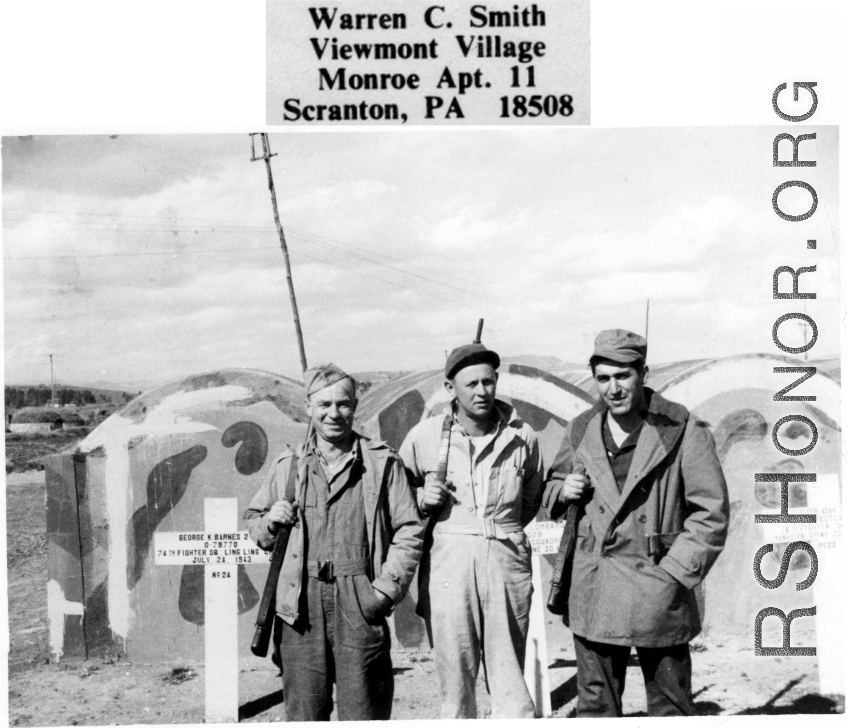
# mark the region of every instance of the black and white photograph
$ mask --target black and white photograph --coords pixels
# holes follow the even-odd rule
[[[664,717],[689,717],[704,724],[843,720],[845,687],[842,351],[846,340],[840,216],[844,201],[847,7],[836,0],[715,0],[707,5],[658,0],[449,0],[287,0],[0,2],[0,174],[5,480],[0,663],[0,712],[11,726],[174,725],[388,720],[436,726],[446,720],[630,718],[649,726]]]
[[[841,550],[836,131],[809,125],[794,152],[793,127],[763,127],[410,133],[32,136],[3,138],[4,278],[10,629],[10,716],[19,725],[348,719],[820,713],[843,712],[838,579]],[[773,167],[798,156],[815,167]],[[805,523],[779,522],[784,513],[804,514]]]

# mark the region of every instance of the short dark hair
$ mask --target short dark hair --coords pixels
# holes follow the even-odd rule
[[[646,363],[645,359],[638,359],[629,363],[616,362],[613,360],[597,356],[592,356],[589,362],[591,368],[592,376],[595,376],[596,365],[600,363],[606,363],[622,367],[633,367],[639,375],[643,374]]]

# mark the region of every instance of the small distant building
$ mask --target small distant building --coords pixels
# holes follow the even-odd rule
[[[76,412],[66,412],[62,414],[63,422],[62,429],[71,429],[79,427],[84,427],[86,423],[85,419]]]
[[[50,408],[26,407],[16,412],[11,418],[10,431],[17,433],[46,433],[57,430],[85,426],[85,420],[75,412],[58,412]]]
[[[14,414],[10,428],[12,432],[21,433],[43,433],[61,429],[64,424],[65,419],[63,415],[50,409],[33,407],[26,407],[21,409]]]

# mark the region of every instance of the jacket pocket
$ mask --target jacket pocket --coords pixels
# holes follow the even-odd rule
[[[306,487],[304,495],[304,505],[307,507],[317,507],[318,503],[317,494],[314,487]]]
[[[502,465],[499,470],[499,496],[498,501],[503,504],[521,504],[523,480],[524,474],[522,469],[508,465]]]
[[[648,560],[639,560],[634,566],[631,594],[631,619],[630,626],[633,636],[647,642],[657,639],[666,642],[683,641],[690,630],[690,613],[686,590],[671,574],[661,567],[653,564]],[[638,569],[638,563],[643,563],[642,569]]]
[[[579,523],[577,533],[576,550],[584,552],[592,552],[594,548],[595,538],[590,522],[583,518]]]
[[[388,639],[388,627],[379,603],[369,579],[366,575],[356,575],[352,577],[343,577],[337,580],[337,594],[335,623],[336,639],[339,643],[359,649],[380,644]]]
[[[376,625],[380,623],[390,607],[390,603],[384,604],[377,595],[375,590],[372,585],[368,584],[363,580],[356,580],[354,583],[362,614],[366,621],[372,625]]]

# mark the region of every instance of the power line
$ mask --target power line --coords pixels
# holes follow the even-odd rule
[[[207,249],[188,251],[149,251],[129,253],[78,254],[65,254],[45,256],[3,256],[4,261],[31,260],[67,259],[86,258],[121,257],[154,256],[185,255],[207,254],[235,252],[273,250],[277,250],[279,246],[261,246],[253,248],[238,247],[234,248]]]
[[[318,236],[304,238],[304,239],[350,257],[375,265],[379,265],[399,273],[485,300],[497,303],[516,310],[529,312],[537,316],[538,312],[525,306],[521,306],[509,300],[477,291],[458,288],[454,285],[441,281],[388,264],[373,260],[363,255],[344,249],[343,244],[336,245],[321,241]],[[215,253],[266,250],[272,248],[262,247],[210,249],[200,251],[182,250],[170,250],[123,253],[34,256],[22,256],[4,257],[5,261],[62,258],[123,257],[139,256],[211,254]],[[594,324],[598,322],[571,316],[562,316],[547,313],[541,314],[564,323],[572,322],[590,324]],[[461,279],[474,286],[482,285],[489,288],[494,288],[491,284],[481,284],[465,279]],[[328,261],[312,256],[306,256],[318,262],[330,265]],[[521,295],[524,299],[529,298],[545,304],[546,300]],[[156,230],[156,232],[177,232],[168,230]],[[141,232],[136,229],[125,232]],[[360,270],[355,272],[364,275]],[[109,231],[105,232],[124,232],[122,231]],[[388,283],[384,279],[376,279]],[[399,286],[412,290],[416,290],[403,286]],[[383,254],[368,252],[375,255]]]
[[[250,232],[273,231],[273,224],[259,221],[219,218],[179,217],[181,221],[221,222],[230,224],[229,228],[218,225],[213,227],[189,226],[183,230],[157,227],[143,229],[152,232],[184,233],[211,232]],[[339,241],[292,225],[288,222],[284,223],[286,229],[314,239],[329,241],[336,244],[354,248],[361,251],[435,273],[478,285],[488,285],[481,281],[468,279],[450,272],[431,268],[384,253],[352,244]],[[89,224],[113,225],[110,221],[117,216],[151,220],[153,223],[128,223],[132,225],[154,224],[171,222],[173,219],[163,216],[117,215],[110,213],[68,213],[61,211],[44,210],[48,213],[71,216],[78,214],[106,217],[105,221],[93,221]],[[13,208],[8,211],[25,212],[40,212]],[[91,228],[114,232],[114,228],[105,227],[103,228]],[[26,218],[12,218],[13,221],[28,219]]]
[[[472,288],[460,287],[385,263],[367,256],[381,257],[467,283],[471,286],[500,290],[495,285],[469,279],[447,272],[408,262],[390,255],[339,241],[286,224],[292,238],[303,240],[331,250],[350,259],[355,259],[430,283],[466,297],[473,297],[494,302],[520,312],[528,313],[535,319],[543,317],[560,323],[557,327],[538,322],[540,326],[561,331],[562,325],[585,324],[592,326],[603,325],[607,322],[541,312],[505,299],[485,294]],[[38,229],[91,232],[119,233],[164,233],[177,234],[222,233],[237,234],[273,232],[273,227],[265,223],[218,218],[181,218],[179,220],[218,221],[225,223],[248,223],[228,228],[218,226],[206,228],[198,226],[184,228],[176,227],[154,227],[149,229],[102,227],[92,227],[92,225],[108,225],[107,221],[76,221],[74,225],[88,225],[88,227],[70,228],[59,223],[54,227],[7,226],[4,219],[4,227],[15,229]],[[4,256],[5,261],[52,259],[127,257],[175,256],[274,251],[277,246],[234,247],[193,250],[163,250],[126,253],[78,254],[36,256]],[[477,311],[479,307],[444,295],[425,292],[418,287],[405,285],[369,274],[359,269],[340,265],[325,259],[297,251],[297,255],[396,287]],[[170,222],[173,218],[120,214],[124,217]],[[117,217],[108,213],[69,213],[45,210],[51,214],[81,214],[111,218]],[[521,293],[520,299],[547,303],[549,299],[542,299]],[[673,335],[694,341],[694,337],[681,331]],[[7,211],[24,212],[28,210],[13,208]],[[704,334],[697,334],[697,340],[701,340]],[[129,223],[141,226],[148,223]]]
[[[407,266],[412,266],[442,276],[450,277],[473,286],[482,286],[486,288],[500,290],[497,286],[477,280],[473,280],[448,272],[427,267],[376,251],[340,241],[289,225],[285,225],[289,231],[295,231],[295,238],[299,236],[304,240],[327,247],[337,252],[377,265],[381,265],[406,275],[426,280],[436,285],[450,287],[447,283],[429,278],[367,257],[364,257],[346,249],[352,248],[368,255],[389,259]],[[248,227],[239,227],[225,228],[217,227],[203,230],[203,232],[219,233],[228,232],[268,232],[272,230],[261,223],[252,224]],[[126,232],[162,232],[178,234],[180,232],[197,234],[201,228],[191,227],[181,230],[177,228],[126,229]],[[553,314],[546,314],[553,318],[566,322],[583,323],[593,325],[598,322],[571,316],[560,316]],[[481,293],[470,293],[480,298],[503,304],[512,308],[516,308],[515,304],[502,298]],[[157,251],[143,255],[190,255],[193,251]],[[524,293],[521,298],[547,303],[548,299],[543,299]],[[124,232],[108,228],[91,228],[109,232]],[[168,218],[150,216],[150,219],[167,222]],[[108,213],[84,213],[88,215],[101,215],[107,217],[113,217]],[[202,220],[205,218],[182,218],[186,220]],[[235,249],[223,249],[219,252],[231,252]],[[517,306],[522,310],[530,311],[533,309]],[[50,211],[56,214],[66,214],[59,211]],[[210,253],[219,251],[206,250],[202,252]],[[104,222],[95,221],[95,224],[108,224]],[[26,259],[16,255],[15,259]],[[134,254],[114,254],[130,256]],[[247,248],[247,250],[254,250],[257,248]]]
[[[117,230],[112,222],[105,220],[88,223],[76,220],[73,224],[89,226],[80,228],[70,228],[65,225],[53,226],[48,225],[38,226],[3,226],[8,229],[28,230],[97,231],[117,233],[121,232],[147,232],[177,234],[221,233],[272,232],[274,228],[269,224],[244,220],[244,225],[220,226],[190,225],[186,227],[149,227],[155,223],[123,223]],[[389,259],[394,261],[477,285],[488,285],[481,281],[468,279],[450,272],[431,268],[384,253],[352,244],[346,243],[285,223],[285,228],[311,240],[320,241],[329,241],[337,245],[353,248],[371,255]],[[158,217],[151,217],[148,219],[165,224],[171,222],[168,218]],[[12,222],[25,221],[29,218],[8,218]],[[210,221],[203,218],[180,218],[184,221],[192,219]],[[98,214],[109,217],[107,213],[86,213],[91,215]],[[241,221],[229,221],[221,220],[225,222],[243,222]],[[92,227],[98,225],[105,227]],[[148,227],[138,227],[144,225]]]

